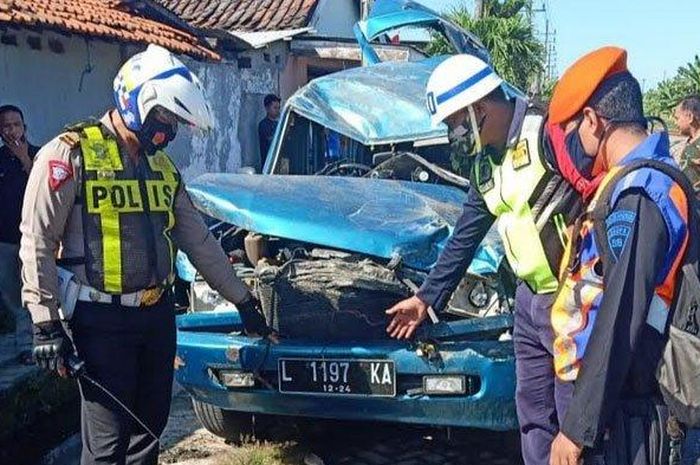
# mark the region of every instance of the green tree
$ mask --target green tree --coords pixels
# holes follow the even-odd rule
[[[680,68],[678,72],[680,78],[685,80],[690,86],[696,89],[700,89],[700,57],[697,55],[695,55],[694,60],[689,63],[685,66]]]
[[[656,87],[646,92],[644,96],[645,112],[650,115],[659,116],[666,119],[672,123],[672,113],[673,109],[681,99],[688,95],[700,93],[700,58],[696,55],[693,60],[686,65],[678,69],[677,74],[671,78],[659,82]]]
[[[479,37],[485,46],[490,51],[494,67],[501,77],[525,92],[543,69],[544,53],[544,46],[537,37],[523,10],[526,2],[522,0],[483,0],[483,16],[475,19],[465,5],[455,8],[447,14],[451,21]],[[427,48],[427,53],[431,55],[454,53],[444,37],[436,34]]]

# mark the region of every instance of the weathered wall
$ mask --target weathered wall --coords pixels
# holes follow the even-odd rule
[[[45,32],[11,31],[7,32],[16,36],[18,46],[0,44],[0,104],[15,104],[24,110],[28,127],[28,137],[33,144],[41,145],[51,139],[66,125],[92,116],[99,117],[113,105],[112,84],[114,76],[125,59],[142,48]],[[238,60],[221,63],[203,63],[181,57],[201,79],[209,95],[216,120],[216,128],[209,134],[205,135],[183,129],[169,151],[186,179],[211,171],[234,171],[241,166],[253,166],[260,170],[260,157],[257,140],[257,122],[265,115],[262,101],[265,93],[279,93],[279,77],[286,61],[286,43],[280,43],[261,50],[241,54]],[[58,54],[49,50],[48,39],[57,40],[64,46],[64,53]],[[32,50],[26,42],[29,36],[40,38],[42,50]]]
[[[300,88],[308,82],[307,63],[307,58],[298,56],[290,55],[287,61],[287,65],[281,74],[280,79],[280,95],[283,101],[284,102]]]
[[[238,60],[215,64],[206,64],[187,59],[187,64],[200,78],[210,98],[215,119],[215,129],[207,136],[198,132],[187,134],[183,132],[172,145],[171,151],[186,180],[199,174],[216,171],[233,172],[244,166],[252,166],[260,170],[260,157],[257,139],[257,124],[264,116],[263,97],[269,93],[279,93],[279,78],[286,61],[286,44],[280,43],[258,51],[253,51],[240,54]],[[248,58],[250,59],[250,68],[240,68],[239,63]]]
[[[0,44],[0,104],[15,104],[24,110],[28,129],[28,138],[32,143],[43,144],[53,137],[67,124],[93,116],[100,117],[112,104],[112,80],[124,58],[137,49],[99,41],[90,41],[74,36],[68,37],[48,32],[41,34],[8,30],[5,34],[15,35],[18,45]],[[48,39],[60,41],[64,48],[64,53],[58,54],[49,50]],[[41,50],[33,50],[26,42],[29,37],[40,37]]]

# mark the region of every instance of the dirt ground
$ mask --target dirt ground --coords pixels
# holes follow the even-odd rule
[[[499,465],[516,464],[520,462],[518,451],[514,444],[514,435],[507,433],[461,432],[448,440],[444,431],[391,425],[344,422],[317,422],[312,426],[298,427],[288,420],[280,420],[279,427],[274,428],[267,441],[248,442],[238,446],[230,445],[201,428],[194,414],[188,395],[182,391],[175,393],[169,423],[163,437],[160,463],[180,465],[402,465],[456,465],[460,464]]]

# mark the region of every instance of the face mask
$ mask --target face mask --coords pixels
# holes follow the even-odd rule
[[[145,153],[151,154],[166,147],[175,137],[177,132],[177,126],[167,123],[161,121],[152,114],[149,114],[140,131],[136,133],[138,139]]]
[[[464,126],[464,122],[450,131],[448,137],[450,142],[455,142],[461,139],[467,135],[470,131]]]
[[[481,129],[485,120],[485,116],[477,124],[476,115],[472,106],[468,107],[468,123],[463,122],[458,126],[449,131],[448,138],[451,144],[459,143],[462,145],[467,156],[472,156],[478,154],[482,149],[480,134]]]
[[[577,125],[575,129],[565,137],[565,141],[566,149],[572,162],[580,174],[585,178],[590,180],[592,177],[592,171],[595,158],[590,156],[585,151],[580,137],[579,130],[582,121],[582,119]]]

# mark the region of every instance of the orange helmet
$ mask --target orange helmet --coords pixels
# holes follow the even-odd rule
[[[583,109],[600,84],[612,75],[622,72],[627,71],[627,51],[621,48],[612,46],[607,46],[593,51],[580,58],[564,72],[555,87],[549,107],[549,123],[554,124],[566,123]]]

